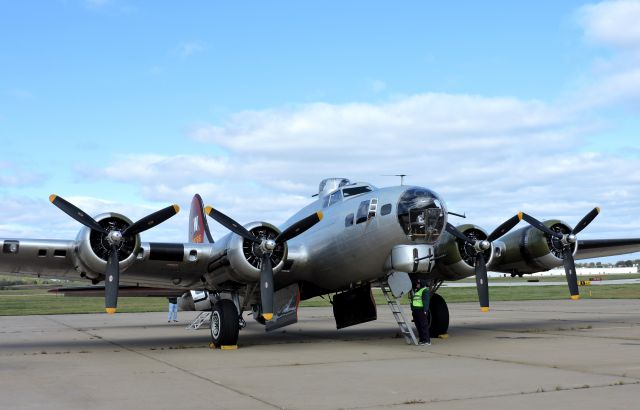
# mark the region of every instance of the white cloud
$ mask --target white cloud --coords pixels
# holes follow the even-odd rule
[[[616,1],[606,1],[581,7],[578,11],[578,18],[585,31],[585,37],[590,41],[596,44],[615,47],[632,48],[640,48],[640,1],[634,0],[618,0]]]
[[[185,42],[180,44],[178,48],[179,52],[182,57],[189,57],[201,52],[203,52],[207,47],[202,43],[194,41],[190,42]]]
[[[588,42],[606,47],[609,55],[597,59],[594,63],[592,77],[587,80],[590,84],[580,91],[580,105],[585,108],[622,103],[634,108],[640,96],[640,71],[637,67],[640,62],[640,0],[619,0],[617,1],[606,1],[581,7],[577,12],[578,21],[584,31],[584,35]]]
[[[40,184],[45,180],[45,176],[37,172],[26,170],[14,163],[6,161],[0,161],[0,188],[9,187],[18,187],[31,186]]]
[[[290,108],[243,112],[233,115],[222,126],[200,126],[190,133],[194,140],[213,143],[235,152],[263,155],[269,154],[288,159],[292,152],[305,157],[323,156],[330,161],[337,158],[351,158],[374,154],[386,157],[400,158],[409,151],[421,156],[444,152],[457,152],[489,147],[504,149],[513,146],[515,137],[527,136],[542,142],[566,145],[567,135],[556,135],[556,131],[569,123],[571,114],[562,109],[537,101],[523,101],[512,98],[490,98],[479,96],[429,93],[411,96],[380,104],[357,103],[338,105],[319,103]],[[422,146],[422,151],[414,149]]]
[[[141,194],[148,201],[178,201],[186,206],[194,193],[199,192],[207,202],[243,222],[259,219],[279,223],[308,203],[322,177],[340,176],[369,181],[377,185],[395,185],[398,181],[382,174],[409,173],[406,183],[431,187],[442,194],[454,211],[467,212],[469,220],[490,230],[520,209],[542,218],[558,217],[574,224],[594,206],[600,205],[604,212],[583,236],[616,235],[612,227],[630,224],[625,233],[640,235],[640,221],[633,215],[640,206],[640,161],[633,157],[584,151],[585,130],[589,130],[588,117],[574,111],[538,101],[446,94],[425,94],[405,97],[378,104],[315,104],[237,113],[220,125],[201,125],[190,132],[192,139],[224,149],[225,156],[187,155],[166,156],[150,155],[118,156],[111,165],[97,174],[101,177],[142,187]]]
[[[370,80],[369,85],[372,91],[379,93],[384,91],[387,89],[387,85],[384,81],[380,80]]]

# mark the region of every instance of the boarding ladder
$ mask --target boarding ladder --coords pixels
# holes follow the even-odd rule
[[[210,327],[211,315],[211,311],[203,311],[185,328],[188,330],[197,330],[203,327],[207,328]]]
[[[403,312],[401,307],[389,286],[387,280],[380,282],[380,287],[390,308],[403,336],[408,344],[418,345],[418,342],[412,328]]]

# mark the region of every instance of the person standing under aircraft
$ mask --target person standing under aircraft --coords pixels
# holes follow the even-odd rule
[[[178,322],[177,317],[177,297],[170,297],[168,298],[169,304],[168,319],[168,323],[169,323],[173,320],[174,322]]]
[[[412,314],[419,336],[419,345],[430,345],[429,325],[428,320],[428,314],[430,298],[430,293],[426,283],[419,279],[416,283],[416,289],[411,300],[411,306]]]

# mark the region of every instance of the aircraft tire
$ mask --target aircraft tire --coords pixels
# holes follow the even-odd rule
[[[222,299],[216,302],[212,310],[211,321],[210,325],[212,342],[213,342],[215,346],[232,345],[236,345],[238,340],[239,330],[239,316],[235,304],[230,300],[226,299]]]
[[[431,296],[429,307],[429,314],[430,318],[429,325],[429,331],[430,337],[437,337],[447,333],[449,324],[449,313],[447,305],[443,297],[436,293]]]

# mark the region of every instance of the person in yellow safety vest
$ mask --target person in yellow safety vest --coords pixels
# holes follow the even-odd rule
[[[412,314],[419,336],[419,345],[431,345],[429,331],[428,314],[430,298],[430,293],[425,281],[419,279],[416,283],[416,287],[411,300],[411,306]]]

